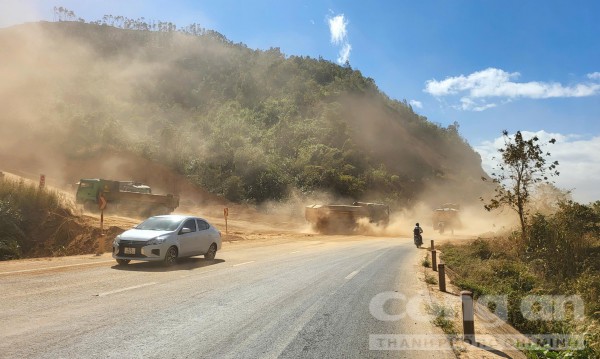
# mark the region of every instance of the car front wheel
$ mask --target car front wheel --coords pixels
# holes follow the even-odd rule
[[[116,260],[119,266],[120,265],[126,265],[130,263],[130,260],[128,259],[118,259]]]
[[[205,259],[209,259],[210,260],[214,259],[216,255],[217,249],[216,245],[213,243],[210,247],[208,251],[204,256]]]
[[[167,251],[165,255],[164,262],[165,265],[168,266],[172,265],[176,262],[178,254],[177,248],[173,246],[167,250]]]

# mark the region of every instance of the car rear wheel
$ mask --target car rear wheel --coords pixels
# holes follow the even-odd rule
[[[177,248],[175,246],[171,246],[167,251],[165,255],[164,262],[165,265],[168,266],[172,265],[176,262],[178,254]]]
[[[215,258],[217,250],[217,246],[213,243],[210,247],[208,251],[204,256],[205,259],[207,259],[211,260]]]
[[[118,259],[116,260],[119,265],[126,265],[130,263],[130,260],[128,259]]]

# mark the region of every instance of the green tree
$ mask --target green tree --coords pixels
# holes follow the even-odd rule
[[[491,174],[492,180],[496,184],[494,196],[484,206],[487,211],[505,206],[507,206],[517,212],[520,221],[522,237],[525,237],[528,213],[528,206],[533,188],[540,183],[551,183],[549,177],[558,176],[559,172],[557,171],[558,161],[549,162],[550,152],[544,152],[540,144],[540,140],[536,135],[525,141],[521,132],[517,130],[513,139],[505,129],[503,133],[505,146],[498,150],[501,155],[501,160],[497,165],[496,172]],[[553,144],[557,141],[553,138],[548,142]]]

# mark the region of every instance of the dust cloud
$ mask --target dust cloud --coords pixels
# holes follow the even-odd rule
[[[358,224],[353,233],[369,236],[382,237],[412,237],[412,230],[417,222],[424,230],[424,239],[441,239],[491,237],[500,236],[513,230],[518,224],[516,215],[513,211],[506,209],[489,212],[485,210],[482,203],[478,202],[460,206],[459,215],[460,224],[452,232],[449,228],[443,235],[439,233],[433,222],[433,212],[441,203],[434,205],[421,201],[409,207],[404,207],[394,203],[390,207],[390,220],[386,226],[370,222],[368,218],[359,218]],[[354,200],[346,198],[340,198],[326,192],[320,192],[309,196],[302,194],[298,191],[294,191],[288,200],[279,202],[267,202],[252,210],[252,215],[256,216],[262,214],[267,215],[278,224],[286,226],[302,233],[319,233],[304,218],[305,206],[315,204],[332,204],[351,205]],[[244,214],[251,215],[247,208]]]
[[[481,206],[469,206],[465,208],[461,208],[459,212],[459,218],[461,225],[452,230],[448,229],[441,235],[433,223],[433,208],[423,203],[420,203],[412,208],[393,211],[390,216],[390,223],[384,227],[371,223],[366,219],[359,220],[359,233],[368,235],[392,237],[412,237],[412,231],[417,222],[424,230],[423,235],[424,239],[440,239],[463,238],[490,237],[498,236],[512,230],[517,223],[516,218],[513,213],[503,212],[488,212]]]
[[[149,184],[158,193],[176,193],[182,198],[179,212],[187,211],[207,213],[212,216],[221,216],[223,207],[228,206],[231,214],[251,219],[261,214],[269,215],[272,220],[302,232],[310,233],[311,229],[304,219],[304,207],[309,204],[352,204],[352,199],[335,197],[325,192],[306,195],[292,189],[286,202],[267,202],[255,208],[233,204],[194,186],[183,176],[175,174],[172,168],[148,160],[158,151],[165,157],[182,150],[183,144],[200,158],[206,152],[201,129],[178,127],[180,119],[191,114],[181,107],[163,108],[155,100],[165,92],[177,94],[177,81],[171,83],[175,88],[157,88],[172,72],[175,64],[180,68],[190,59],[210,52],[216,59],[225,59],[233,54],[225,46],[190,46],[190,37],[179,33],[159,34],[150,37],[122,36],[127,31],[106,27],[102,29],[112,41],[107,43],[95,33],[99,26],[75,23],[37,23],[17,26],[0,30],[0,46],[3,50],[0,65],[0,169],[33,179],[44,173],[50,185],[68,190],[81,178],[109,178],[121,180],[135,180]],[[461,219],[464,227],[454,234],[472,234],[497,231],[510,225],[502,216],[488,214],[474,206],[484,188],[478,175],[485,176],[480,166],[481,161],[464,150],[468,145],[459,143],[454,150],[443,154],[428,137],[393,123],[385,107],[375,105],[367,100],[350,97],[345,101],[348,111],[356,114],[348,118],[349,124],[355,128],[353,140],[377,157],[384,158],[384,165],[394,173],[403,173],[406,177],[405,196],[412,199],[404,203],[391,203],[392,212],[389,225],[383,228],[364,221],[359,222],[359,232],[379,236],[411,236],[415,222],[421,222],[428,235],[434,233],[430,225],[432,210],[441,203],[454,202],[461,204]],[[376,202],[383,196],[376,191],[365,193],[364,200]],[[147,139],[158,135],[155,147],[141,149]],[[128,153],[117,150],[124,144],[136,150]],[[435,173],[431,180],[424,181],[423,173]],[[131,153],[148,153],[145,159]],[[150,123],[161,123],[162,127],[149,127]],[[168,51],[153,51],[166,46]]]
[[[105,36],[115,41],[107,43],[96,35],[98,26],[78,23],[46,23],[42,22],[11,27],[0,31],[0,46],[3,50],[0,60],[0,169],[33,179],[44,173],[49,183],[67,190],[81,178],[105,178],[142,181],[163,193],[193,194],[192,200],[203,202],[210,200],[221,201],[208,193],[194,190],[184,178],[174,175],[172,170],[133,154],[143,142],[177,123],[183,112],[180,108],[162,109],[148,97],[162,77],[168,75],[172,63],[189,56],[186,36],[179,34],[159,34],[148,44],[142,41],[138,43],[125,36],[119,36],[126,31],[104,27]],[[181,145],[175,128],[167,146],[163,146],[165,139],[156,138],[156,147],[147,150],[149,159],[153,152],[177,152]],[[188,141],[196,153],[202,153],[202,135],[200,131],[195,141]],[[149,118],[164,118],[164,128],[148,128]],[[172,51],[161,51],[159,57],[154,56],[152,51],[161,46],[172,46]],[[205,47],[193,51],[220,52],[226,51],[216,46],[212,48]],[[123,153],[122,144],[135,151]]]

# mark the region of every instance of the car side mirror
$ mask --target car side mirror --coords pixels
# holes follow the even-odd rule
[[[182,234],[191,233],[191,229],[186,227],[185,227],[181,229],[180,234]]]

